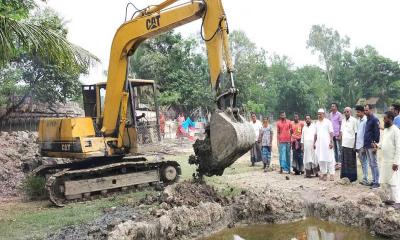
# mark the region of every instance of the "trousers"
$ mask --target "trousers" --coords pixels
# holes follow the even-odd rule
[[[291,163],[290,154],[290,144],[289,142],[287,143],[280,143],[279,146],[279,158],[280,166],[283,171],[290,172]]]
[[[331,174],[335,174],[335,162],[331,161],[327,162],[329,161],[320,161],[319,164],[320,170],[322,174],[327,174],[327,173]]]
[[[381,186],[385,193],[385,194],[388,198],[388,200],[391,200],[395,202],[396,203],[400,203],[400,187],[397,185],[382,184],[382,186]]]
[[[366,153],[367,159],[371,169],[372,175],[372,183],[374,184],[378,184],[379,182],[379,172],[377,160],[377,155],[375,151],[374,153],[372,148],[368,148],[370,149],[366,149]]]
[[[368,162],[366,154],[366,150],[364,148],[360,148],[358,151],[358,157],[360,161],[362,168],[363,178],[363,182],[368,183]]]

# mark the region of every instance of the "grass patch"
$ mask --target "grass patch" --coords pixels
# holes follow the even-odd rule
[[[28,176],[23,182],[21,187],[24,193],[28,198],[28,199],[35,200],[42,200],[46,198],[47,198],[47,193],[45,188],[46,180],[44,177],[38,176]]]
[[[169,156],[165,157],[169,160],[177,161],[180,165],[182,173],[181,178],[180,176],[181,181],[183,180],[187,180],[192,179],[193,172],[194,174],[196,170],[196,166],[195,165],[191,165],[188,163],[189,155],[185,154],[187,155],[182,154],[182,155]]]
[[[261,165],[256,165],[258,166],[252,167],[250,165],[250,161],[249,163],[245,162],[236,162],[229,167],[225,169],[224,174],[225,175],[232,175],[245,173],[249,172],[260,171]]]
[[[0,221],[0,239],[43,239],[47,233],[55,231],[63,227],[84,223],[91,221],[102,215],[104,209],[132,203],[142,198],[147,194],[156,194],[155,190],[140,192],[130,193],[83,203],[72,203],[62,208],[50,207],[48,201],[41,201],[25,203],[8,203],[1,206],[0,211],[1,216]]]
[[[240,195],[243,190],[244,189],[228,184],[229,183],[219,181],[215,179],[211,179],[207,181],[206,180],[207,184],[214,186],[219,193],[223,196],[228,197],[232,197]]]

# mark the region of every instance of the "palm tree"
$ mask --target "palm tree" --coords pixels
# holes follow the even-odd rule
[[[80,47],[69,42],[66,38],[66,32],[51,29],[38,22],[32,21],[29,14],[31,10],[37,7],[34,0],[4,0],[0,2],[0,70],[6,68],[10,63],[19,61],[25,56],[43,63],[43,65],[52,65],[65,66],[76,69],[82,73],[86,71],[92,64],[100,61],[97,57]],[[31,93],[32,88],[36,87],[36,83],[44,76],[37,76],[33,80],[23,85],[22,95],[18,101],[6,107],[5,115],[0,116],[0,121],[20,106]]]
[[[52,30],[34,23],[25,20],[21,15],[28,16],[29,10],[35,6],[34,1],[20,0],[11,0],[7,5],[0,3],[0,66],[10,61],[20,49],[24,49],[31,54],[36,56],[46,61],[52,61],[63,62],[67,64],[77,64],[87,69],[87,67],[95,62],[99,62],[99,59],[92,54],[80,47],[71,43],[62,35]]]

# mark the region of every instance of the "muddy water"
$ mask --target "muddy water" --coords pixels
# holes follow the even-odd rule
[[[267,240],[345,240],[379,240],[383,239],[371,235],[365,230],[356,228],[348,227],[344,225],[331,223],[311,218],[310,218],[305,220],[293,223],[287,224],[254,225],[229,229],[224,230],[209,237],[204,240]]]

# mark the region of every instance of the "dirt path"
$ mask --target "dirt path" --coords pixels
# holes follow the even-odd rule
[[[304,176],[289,174],[281,174],[276,170],[265,173],[261,168],[262,163],[257,163],[256,167],[247,167],[250,168],[254,168],[252,170],[244,169],[244,173],[238,173],[234,175],[224,175],[218,179],[244,189],[251,189],[254,191],[263,191],[266,187],[275,189],[299,196],[299,197],[305,201],[334,201],[357,200],[366,194],[372,193],[381,194],[381,190],[371,190],[367,187],[361,185],[357,182],[343,185],[344,182],[340,180],[340,171],[336,171],[335,177],[335,181],[322,181],[317,178],[304,178]],[[236,164],[246,164],[250,165],[249,160],[250,156],[247,154],[239,159]],[[276,155],[271,163],[278,168],[278,161]],[[233,165],[234,168],[237,165]]]

